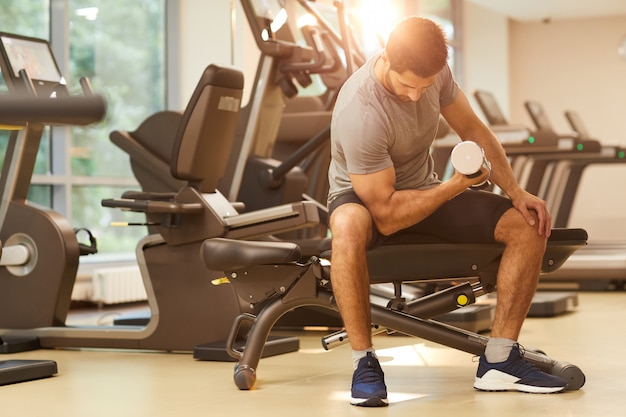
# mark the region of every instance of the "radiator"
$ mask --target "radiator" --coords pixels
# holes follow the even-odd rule
[[[98,268],[94,270],[92,276],[92,288],[91,301],[95,302],[101,305],[106,304],[113,304],[133,302],[146,300],[147,298],[140,271],[138,266],[121,266],[117,267]]]

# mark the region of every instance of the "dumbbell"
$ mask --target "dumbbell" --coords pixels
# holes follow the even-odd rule
[[[456,171],[470,178],[480,177],[482,168],[486,168],[490,173],[491,169],[491,164],[486,158],[483,149],[476,143],[472,141],[463,141],[454,147],[451,154],[451,161],[452,165]],[[479,189],[486,188],[491,184],[487,179],[479,184],[474,185],[470,188]]]

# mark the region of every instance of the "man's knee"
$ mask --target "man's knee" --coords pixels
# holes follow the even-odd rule
[[[340,206],[335,209],[331,215],[330,220],[330,228],[333,238],[333,242],[338,241],[351,242],[355,243],[358,242],[366,246],[372,235],[372,220],[369,211],[363,206],[359,204],[349,203]]]
[[[545,236],[539,234],[537,228],[538,220],[535,214],[531,213],[535,218],[535,225],[530,225],[517,209],[511,208],[505,212],[498,222],[495,231],[495,239],[506,244],[512,244],[517,243],[525,245],[530,245],[529,249],[545,250],[547,239]]]

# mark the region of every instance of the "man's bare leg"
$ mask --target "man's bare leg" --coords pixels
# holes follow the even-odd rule
[[[497,280],[497,306],[491,333],[492,337],[517,340],[537,287],[543,255],[545,251],[547,239],[539,234],[534,226],[530,226],[516,209],[509,209],[502,217],[498,223],[494,234],[497,241],[505,243],[506,247],[501,260]]]
[[[359,204],[348,203],[337,207],[331,215],[330,226],[333,235],[331,276],[333,291],[352,348],[354,371],[352,379],[350,404],[360,406],[379,407],[388,405],[387,390],[382,369],[373,349],[371,330],[371,310],[369,296],[370,283],[366,257],[366,249],[372,235],[372,220],[368,210]]]
[[[357,204],[344,204],[337,208],[333,213],[330,220],[330,228],[333,235],[332,242],[332,256],[331,275],[333,292],[338,305],[351,346],[353,350],[364,350],[372,347],[371,328],[371,313],[369,295],[370,285],[366,259],[366,248],[372,234],[372,222],[369,212],[364,206]]]
[[[536,228],[529,225],[516,209],[510,209],[502,217],[496,226],[495,239],[507,245],[501,260],[497,281],[497,305],[491,335],[485,351],[485,355],[481,356],[473,388],[485,391],[502,391],[513,390],[531,393],[552,393],[564,391],[568,382],[557,376],[546,374],[524,359],[517,341],[537,287],[543,254],[545,250],[547,239],[537,233]]]

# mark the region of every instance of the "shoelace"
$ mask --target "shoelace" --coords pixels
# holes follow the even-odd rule
[[[376,367],[374,362],[370,359],[367,363],[367,367],[363,368],[355,377],[356,382],[372,383],[381,381],[381,376],[382,372],[379,371],[377,365]]]
[[[518,342],[513,345],[513,349],[516,346],[518,350],[521,358],[523,359],[526,350],[523,345],[522,345]],[[472,362],[478,362],[480,359],[480,355],[474,355],[472,358]],[[539,370],[534,364],[528,361],[524,360],[523,361],[525,362],[536,369]]]
[[[509,369],[516,375],[520,377],[524,377],[535,372],[540,372],[539,368],[531,362],[524,359],[524,354],[526,350],[523,346],[518,343],[514,344],[514,348],[517,347],[519,354],[519,358],[511,363],[506,367]]]

